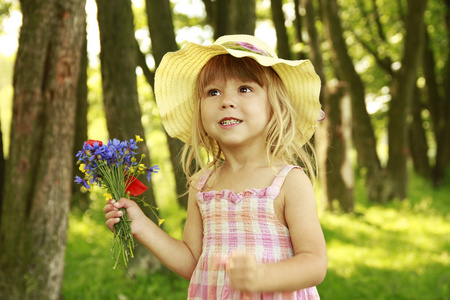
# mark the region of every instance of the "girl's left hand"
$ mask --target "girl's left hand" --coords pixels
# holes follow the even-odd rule
[[[231,288],[237,290],[248,292],[260,292],[263,285],[264,273],[264,265],[258,264],[254,255],[248,253],[236,252],[232,253],[226,265],[226,268],[230,283]]]

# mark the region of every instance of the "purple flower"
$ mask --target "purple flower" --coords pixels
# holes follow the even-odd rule
[[[105,182],[106,178],[104,172],[114,167],[119,168],[128,175],[140,175],[129,170],[136,170],[141,163],[141,161],[136,161],[135,156],[138,148],[136,140],[132,139],[128,141],[121,141],[117,139],[113,139],[104,144],[100,141],[90,140],[84,143],[83,149],[76,154],[79,163],[81,163],[85,165],[83,172],[85,173],[85,178],[83,179],[77,176],[75,182],[83,185],[88,189],[95,184],[102,186]],[[150,182],[151,177],[151,173],[157,173],[159,169],[159,166],[154,166],[150,168],[144,166],[144,171],[147,172],[147,178]]]
[[[235,42],[232,41],[224,43],[223,42],[222,46],[228,49],[230,49],[244,51],[259,54],[265,56],[271,57],[271,55],[266,51],[252,44],[245,42]]]
[[[269,54],[265,51],[259,48],[252,44],[244,42],[238,42],[240,46],[241,45],[244,48],[251,51],[251,52],[255,52],[261,54],[265,56],[269,56]]]
[[[75,176],[75,181],[73,181],[79,184],[82,184],[88,191],[90,188],[89,184],[83,179],[78,176]]]
[[[150,182],[152,172],[153,173],[158,173],[159,169],[160,171],[159,165],[154,165],[156,166],[153,166],[149,168],[148,167],[147,180]]]

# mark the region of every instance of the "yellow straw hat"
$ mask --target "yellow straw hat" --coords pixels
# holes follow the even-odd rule
[[[206,46],[193,43],[188,43],[179,51],[167,53],[163,58],[155,74],[155,95],[162,122],[168,134],[172,137],[177,138],[184,142],[188,141],[191,135],[192,122],[196,83],[197,77],[204,66],[212,57],[223,54],[229,54],[237,58],[250,57],[254,59],[262,66],[272,67],[282,80],[291,99],[291,102],[299,117],[299,128],[303,135],[304,143],[311,138],[319,120],[323,115],[319,101],[320,87],[320,80],[309,60],[285,60],[278,57],[271,47],[256,37],[249,35],[227,35],[219,38],[211,45]]]

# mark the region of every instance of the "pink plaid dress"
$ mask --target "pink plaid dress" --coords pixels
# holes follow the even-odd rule
[[[244,299],[243,293],[231,289],[223,260],[234,250],[240,250],[247,252],[254,253],[258,263],[267,263],[276,262],[288,259],[294,255],[293,249],[288,228],[279,222],[274,212],[273,202],[278,195],[287,174],[295,166],[286,166],[276,177],[271,186],[261,189],[246,190],[237,194],[230,190],[198,192],[197,199],[203,221],[203,247],[201,256],[191,278],[188,294],[188,299]],[[246,295],[245,299],[320,299],[315,286],[298,291],[279,293],[258,293],[251,296]],[[197,188],[201,191],[211,173],[211,169],[200,178]]]

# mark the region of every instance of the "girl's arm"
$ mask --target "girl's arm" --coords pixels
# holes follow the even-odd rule
[[[291,235],[295,256],[288,260],[277,263],[267,264],[257,264],[253,255],[239,253],[231,256],[227,264],[227,268],[232,288],[252,292],[272,292],[293,291],[315,286],[322,282],[326,275],[327,261],[326,246],[322,230],[319,222],[315,194],[309,179],[303,171],[294,169],[287,176],[279,196],[284,198],[284,216]]]
[[[170,236],[146,216],[135,202],[131,200],[122,198],[117,202],[110,200],[104,208],[105,215],[107,219],[106,224],[112,232],[114,224],[118,222],[123,213],[119,209],[123,207],[127,210],[128,216],[132,221],[131,225],[133,236],[167,267],[186,279],[190,278],[201,253],[202,241],[202,221],[195,197],[196,191],[191,190],[189,194],[187,215],[182,242]]]

